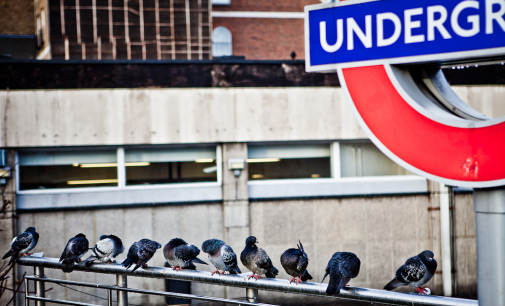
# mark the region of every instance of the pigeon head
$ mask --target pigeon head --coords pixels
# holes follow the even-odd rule
[[[434,255],[432,251],[426,250],[422,252],[418,255],[418,256],[425,265],[430,272],[433,273],[435,272],[437,267],[437,263],[435,259],[434,260]]]
[[[249,236],[246,240],[246,246],[254,246],[257,241],[256,237],[252,236]]]
[[[86,238],[86,236],[84,234],[80,233],[75,236],[77,238]]]
[[[29,227],[24,231],[27,232],[34,233],[35,231],[35,227]]]
[[[209,239],[205,241],[204,241],[202,245],[202,248],[203,252],[208,253],[210,253],[216,250],[220,247],[225,244],[225,242],[221,240],[217,239]]]
[[[179,238],[175,238],[171,240],[168,243],[169,248],[174,248],[182,245],[186,245],[187,244],[183,239]]]

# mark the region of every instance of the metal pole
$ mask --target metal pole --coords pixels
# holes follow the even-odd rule
[[[106,305],[111,306],[113,305],[113,296],[112,291],[113,290],[109,289],[107,291],[107,300],[108,304]]]
[[[501,306],[505,305],[505,187],[481,189],[474,189],[474,207],[476,215],[477,257],[478,295],[480,306]]]
[[[27,297],[28,297],[29,293],[29,283],[27,278],[26,277],[24,281],[25,283],[25,306],[29,306],[29,301]]]
[[[40,281],[36,281],[35,284],[35,293],[36,297],[45,297],[45,283]],[[40,266],[35,266],[34,269],[34,276],[38,278],[44,278],[44,268]],[[35,306],[45,306],[45,301],[37,301]]]
[[[118,291],[117,294],[117,305],[120,306],[128,306],[128,293],[125,291]],[[126,288],[127,286],[127,276],[122,274],[118,274],[116,275],[117,281],[117,286],[119,287]]]
[[[248,288],[246,288],[246,297],[249,302],[256,303],[258,298],[258,289]]]

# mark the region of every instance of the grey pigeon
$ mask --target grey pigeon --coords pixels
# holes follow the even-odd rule
[[[128,252],[127,257],[122,263],[122,264],[126,269],[130,268],[134,264],[136,264],[132,271],[133,272],[142,266],[143,268],[147,266],[147,262],[152,258],[157,249],[161,248],[161,244],[155,241],[147,239],[142,239],[137,242],[133,243]]]
[[[281,255],[280,260],[281,264],[286,272],[293,277],[290,281],[290,283],[294,281],[298,284],[298,283],[312,279],[312,276],[308,273],[307,268],[309,260],[307,255],[304,251],[302,243],[299,240],[299,244],[297,245],[297,249],[293,248],[288,249]],[[300,278],[297,280],[296,278]]]
[[[36,245],[40,235],[36,232],[35,227],[28,227],[24,232],[20,234],[12,240],[10,249],[1,259],[5,259],[10,256],[9,265],[13,264],[20,256],[24,255],[28,255],[28,252],[33,249]]]
[[[244,266],[245,266],[254,273],[247,278],[249,279],[253,277],[257,280],[260,278],[261,274],[265,274],[269,278],[275,278],[279,271],[274,267],[269,257],[266,252],[262,249],[257,247],[255,243],[258,243],[255,236],[251,236],[246,239],[246,245],[244,249],[241,253],[240,259]]]
[[[113,258],[120,254],[124,252],[124,247],[121,239],[116,236],[111,234],[112,235],[102,235],[99,240],[95,245],[92,250],[92,255],[87,258],[84,262],[86,267],[91,266],[94,261],[97,260],[102,262],[107,263],[113,262]]]
[[[322,283],[328,274],[330,277],[327,289],[325,294],[330,295],[339,294],[341,289],[344,288],[351,279],[356,277],[359,273],[360,267],[360,261],[358,257],[353,253],[349,252],[336,252],[329,261],[325,271],[325,274],[322,281]]]
[[[195,267],[194,263],[209,265],[207,263],[197,258],[200,252],[198,248],[192,244],[186,243],[183,239],[179,238],[174,238],[167,243],[164,247],[163,252],[164,256],[170,267],[174,270],[189,269],[196,270],[196,265]]]
[[[74,269],[74,263],[79,262],[81,257],[87,252],[89,247],[89,243],[85,235],[80,233],[68,241],[61,255],[60,260],[62,264],[62,271],[66,273],[71,273]]]
[[[235,253],[232,248],[223,241],[218,239],[210,239],[203,242],[202,247],[203,252],[208,253],[208,257],[210,262],[216,267],[216,270],[211,273],[211,275],[218,273],[221,275],[227,271],[231,274],[240,274],[241,272],[237,264],[237,258]],[[223,272],[219,272],[220,269]]]
[[[416,290],[422,294],[429,294],[429,289],[420,287],[431,280],[437,268],[437,264],[433,252],[426,250],[419,254],[410,258],[396,271],[395,278],[388,283],[383,289],[392,290],[401,286],[417,287]]]

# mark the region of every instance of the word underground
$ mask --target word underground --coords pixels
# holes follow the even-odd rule
[[[460,23],[460,15],[466,10],[480,10],[480,5],[479,1],[467,0],[457,4],[450,13],[443,5],[435,5],[426,7],[426,12],[422,7],[403,10],[403,28],[402,21],[398,15],[392,12],[379,13],[375,15],[376,43],[377,48],[391,45],[398,41],[403,31],[404,43],[409,44],[435,40],[436,31],[445,39],[451,39],[452,37],[447,28],[448,24],[452,32],[461,37],[471,37],[480,33],[481,16],[477,14],[470,14],[466,16],[467,25],[463,27]],[[346,26],[347,50],[353,50],[355,45],[354,39],[355,35],[365,48],[373,48],[373,42],[372,15],[365,15],[365,29],[360,28],[355,19],[351,16],[345,19]],[[485,34],[493,34],[494,28],[493,23],[496,22],[505,33],[505,0],[485,0]],[[337,39],[334,44],[328,44],[326,31],[327,27],[326,21],[321,21],[319,25],[320,33],[320,44],[324,51],[331,53],[338,51],[343,46],[344,36],[344,19],[336,19],[336,26]],[[389,37],[385,37],[384,28],[386,22],[391,22],[394,26],[394,31]],[[422,22],[426,23],[426,34],[422,33],[414,34],[413,31],[422,27]],[[492,9],[499,5],[499,10]]]

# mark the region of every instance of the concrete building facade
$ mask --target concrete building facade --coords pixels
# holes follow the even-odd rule
[[[454,295],[468,297],[476,296],[476,267],[475,222],[471,190],[456,189],[456,193],[444,194],[438,184],[403,171],[387,160],[373,147],[353,116],[342,91],[336,84],[324,86],[328,79],[306,79],[312,76],[304,73],[293,75],[291,71],[303,71],[303,63],[279,62],[270,64],[270,68],[244,63],[171,64],[165,69],[176,69],[183,78],[184,70],[201,72],[202,86],[190,86],[174,77],[166,78],[166,84],[173,82],[181,86],[147,87],[143,85],[111,87],[106,82],[115,78],[103,73],[91,81],[98,85],[94,88],[75,88],[71,80],[86,80],[75,74],[61,84],[63,71],[107,69],[99,64],[71,63],[51,68],[54,64],[34,67],[35,71],[57,71],[44,81],[46,89],[39,89],[32,72],[26,76],[10,74],[21,88],[7,89],[5,77],[0,94],[0,147],[6,150],[13,176],[5,187],[4,199],[13,203],[3,213],[0,252],[6,252],[12,236],[33,225],[42,236],[34,252],[44,252],[44,256],[59,257],[67,239],[82,231],[93,245],[100,235],[112,233],[122,238],[127,248],[140,238],[150,238],[164,244],[176,236],[199,246],[206,238],[224,239],[239,254],[247,236],[254,234],[281,272],[278,277],[288,278],[279,263],[280,254],[301,240],[310,259],[309,270],[316,282],[321,280],[328,260],[335,251],[351,251],[358,255],[362,263],[360,274],[349,285],[380,289],[392,278],[397,268],[408,258],[426,249],[432,250],[441,267],[440,197],[452,197],[452,220],[453,272]],[[476,109],[494,117],[505,113],[502,105],[504,86],[495,85],[458,85],[453,88],[463,100]],[[48,269],[49,277],[113,284],[115,277],[81,272],[64,273]],[[192,292],[199,295],[224,296],[234,298],[244,296],[243,290],[193,283]],[[89,295],[77,295],[69,289],[58,287],[46,294],[52,298],[76,296],[79,301],[97,303],[104,293],[91,289],[86,291]],[[262,292],[260,296],[264,301],[288,304],[323,302],[317,299]],[[108,162],[112,158],[112,172],[86,172],[79,178],[60,175],[75,172],[77,167],[86,163]],[[164,281],[129,277],[128,286],[164,291]],[[270,87],[257,87],[246,79],[246,71],[261,71],[270,76]],[[155,162],[161,157],[168,168],[160,182],[163,163],[144,171],[127,167],[130,162]],[[129,299],[134,304],[163,305],[163,298],[133,295]],[[139,77],[137,66],[150,67],[139,63],[111,64],[118,71],[129,71]],[[435,294],[443,294],[441,268],[428,285]],[[230,169],[230,161],[242,160],[245,166],[238,175]],[[23,71],[24,63],[6,63],[3,71]],[[113,179],[104,185],[94,180],[93,185],[69,185],[71,179],[87,184],[92,179],[104,179]],[[149,264],[163,267],[164,259],[160,250]],[[279,161],[259,163],[258,159],[278,157]],[[210,161],[199,166],[197,160],[210,155]],[[294,77],[301,86],[286,86]],[[311,167],[302,177],[294,176],[304,171],[305,164]],[[292,163],[283,168],[283,160],[297,163]],[[20,267],[17,274],[30,270]],[[211,266],[199,267],[210,272]],[[286,173],[294,177],[280,177]]]

